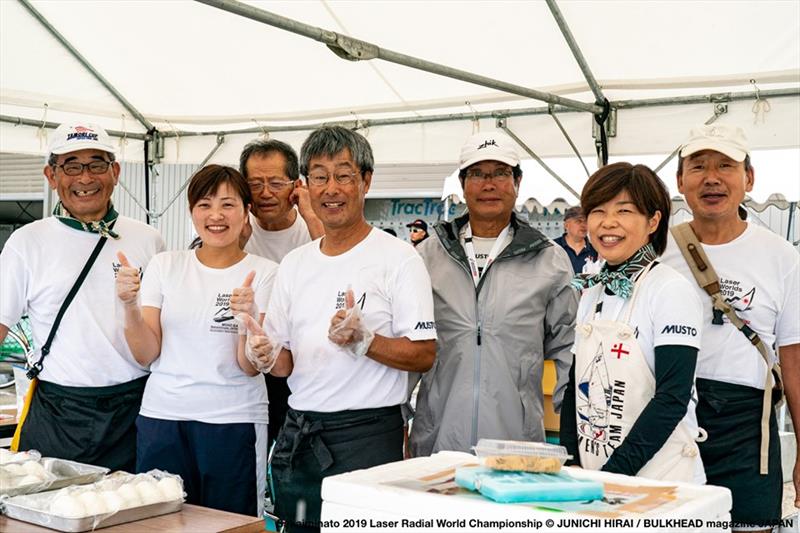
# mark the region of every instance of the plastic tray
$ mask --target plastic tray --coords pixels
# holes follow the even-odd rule
[[[42,510],[46,507],[56,491],[13,497],[4,502],[5,509],[3,513],[10,518],[65,532],[83,532],[153,517],[180,511],[183,504],[182,499],[167,502],[163,502],[121,510],[104,518],[102,517],[66,518],[54,515]]]
[[[35,450],[30,450],[22,452],[12,452],[3,448],[0,450],[0,465],[15,464],[23,463],[31,460],[38,461],[41,459],[41,454]]]
[[[55,496],[64,492],[73,493],[92,488],[107,490],[111,487],[117,487],[123,483],[131,481],[140,476],[119,472],[115,472],[93,486],[73,487],[34,494],[23,495],[7,498],[2,502],[3,511],[8,517],[65,532],[81,532],[139,520],[180,511],[183,504],[183,498],[133,507],[99,515],[76,518],[69,518],[52,514],[49,510]],[[158,480],[167,477],[181,478],[161,471],[152,471],[147,473]]]
[[[584,501],[601,499],[605,493],[602,483],[596,481],[575,479],[563,472],[553,474],[522,472],[503,472],[484,467],[461,467],[456,470],[455,479],[456,484],[466,489],[480,492],[483,496],[501,503],[566,501]]]
[[[80,485],[92,483],[101,480],[110,470],[106,468],[57,458],[45,458],[40,461],[49,477],[40,483],[29,484],[7,489],[1,489],[0,493],[10,496],[29,494],[58,489],[72,485]]]
[[[565,447],[539,442],[509,441],[505,440],[480,439],[477,445],[473,448],[476,454],[480,459],[483,466],[504,471],[521,471],[554,473],[559,471],[561,467],[570,457]]]

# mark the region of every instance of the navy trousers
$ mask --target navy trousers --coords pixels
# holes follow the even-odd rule
[[[253,423],[213,424],[194,421],[175,421],[149,418],[139,415],[136,422],[137,430],[137,462],[136,469],[139,473],[157,469],[180,475],[183,480],[188,503],[225,511],[257,517],[258,498],[256,460],[256,432]]]

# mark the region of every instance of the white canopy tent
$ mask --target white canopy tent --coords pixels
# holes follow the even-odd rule
[[[597,167],[592,126],[606,98],[610,104],[608,151],[613,158],[649,157],[656,162],[674,150],[691,126],[713,119],[746,127],[752,147],[780,157],[782,172],[769,175],[769,187],[759,201],[776,192],[797,201],[800,156],[800,1],[613,1],[447,2],[358,1],[240,2],[225,0],[151,2],[129,1],[101,2],[8,0],[0,2],[0,153],[44,154],[48,127],[76,117],[87,118],[117,133],[123,160],[143,161],[145,138],[151,147],[149,159],[152,164],[198,164],[209,156],[214,162],[235,163],[242,145],[258,135],[271,135],[299,147],[309,130],[320,123],[343,122],[367,135],[390,181],[377,173],[372,196],[429,191],[438,197],[444,186],[442,168],[455,163],[462,141],[477,128],[495,128],[497,118],[529,149],[556,167],[565,162],[559,175],[578,186],[586,175],[569,141],[591,170]],[[557,182],[536,165],[526,171],[534,198],[558,186]],[[150,191],[151,211],[166,205],[171,198],[155,199]],[[414,179],[402,186],[406,165],[415,169]],[[337,56],[349,54],[350,58],[376,56],[374,60],[348,61]],[[333,44],[338,53],[308,35]]]

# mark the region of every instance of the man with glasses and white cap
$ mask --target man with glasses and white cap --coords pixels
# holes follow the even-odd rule
[[[744,132],[741,128],[727,125],[708,125],[692,129],[689,138],[680,148],[677,175],[678,188],[692,211],[693,218],[688,224],[675,227],[662,260],[691,280],[700,296],[704,309],[704,325],[696,372],[699,401],[697,412],[699,424],[708,434],[707,440],[699,445],[709,484],[725,486],[733,492],[733,530],[759,530],[772,528],[781,517],[782,483],[781,456],[774,405],[778,396],[771,370],[776,358],[776,348],[783,366],[786,395],[796,429],[800,426],[800,255],[782,237],[740,218],[739,206],[754,185],[754,172]],[[796,463],[794,471],[794,482],[797,489],[800,473]]]
[[[30,318],[36,351],[31,376],[36,375],[14,443],[19,450],[36,449],[44,455],[130,471],[135,468],[135,424],[148,371],[135,362],[124,339],[122,310],[115,301],[115,277],[120,265],[115,254],[122,248],[132,264],[143,269],[154,255],[164,249],[163,241],[156,229],[116,213],[110,198],[119,178],[120,166],[115,160],[115,147],[104,129],[92,123],[63,124],[52,134],[44,176],[59,198],[52,216],[24,226],[11,234],[0,256],[0,343],[24,313]]]
[[[502,132],[490,131],[472,135],[461,149],[459,176],[469,212],[453,221],[436,223],[432,236],[417,247],[431,277],[437,333],[437,358],[435,366],[422,377],[410,438],[410,454],[421,457],[442,450],[469,451],[481,437],[544,442],[542,376],[544,359],[555,360],[560,383],[565,385],[571,363],[577,295],[570,287],[572,268],[564,250],[513,214],[522,174],[514,142]]]

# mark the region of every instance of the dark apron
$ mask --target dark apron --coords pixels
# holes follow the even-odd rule
[[[769,445],[768,475],[762,476],[759,471],[763,390],[757,388],[717,381],[698,378],[696,382],[699,400],[696,412],[699,424],[708,434],[707,441],[698,443],[706,474],[708,484],[726,487],[732,491],[733,505],[731,516],[733,522],[766,527],[776,525],[780,519],[783,487],[782,479],[780,443],[774,407],[771,411],[769,427],[770,434]]]
[[[321,484],[324,477],[367,468],[403,459],[403,422],[400,406],[346,411],[331,413],[288,410],[286,420],[277,440],[271,465],[272,478],[275,490],[275,514],[287,521],[290,532],[318,531],[321,509]],[[305,509],[305,515],[298,516],[298,505],[302,500],[300,507]]]
[[[68,387],[40,380],[32,399],[28,414],[21,431],[19,450],[36,449],[44,456],[61,458],[106,467],[112,470],[135,471],[136,445],[135,421],[140,409],[142,397],[148,375],[132,381],[107,387]]]

